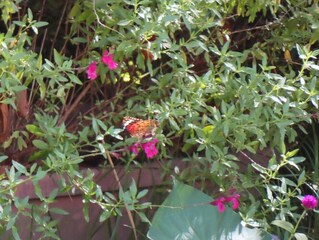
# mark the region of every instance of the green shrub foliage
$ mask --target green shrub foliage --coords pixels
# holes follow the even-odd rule
[[[134,180],[123,186],[119,185],[119,194],[105,193],[95,181],[93,171],[82,172],[83,168],[97,167],[102,170],[119,164],[127,171],[148,162],[141,151],[137,156],[130,151],[130,146],[140,140],[130,136],[120,127],[124,116],[157,120],[159,125],[155,133],[159,153],[152,161],[160,161],[163,179],[171,175],[183,182],[199,186],[202,191],[215,197],[234,187],[241,195],[240,215],[249,226],[260,227],[285,239],[307,235],[316,237],[315,229],[302,227],[298,219],[303,211],[298,198],[306,194],[314,194],[315,184],[311,179],[313,167],[304,164],[305,157],[298,155],[300,137],[306,134],[307,125],[314,122],[318,108],[318,89],[319,15],[316,1],[186,1],[164,0],[144,1],[80,0],[57,3],[53,0],[35,1],[5,0],[1,2],[0,65],[1,159],[3,166],[0,195],[0,218],[3,231],[19,240],[19,230],[16,223],[19,214],[33,219],[39,233],[44,237],[59,239],[58,222],[50,217],[50,211],[66,215],[63,209],[50,209],[49,204],[54,202],[58,193],[78,189],[83,193],[85,219],[89,221],[88,203],[94,203],[104,209],[99,221],[105,221],[125,209],[130,213],[135,212],[145,222],[149,222],[144,210],[153,204],[141,201],[147,191],[138,188]],[[35,210],[27,197],[20,199],[15,193],[17,186],[31,181],[42,204]],[[43,195],[39,180],[53,173],[61,176],[61,187],[47,196]],[[118,64],[113,69],[102,59],[106,57]],[[184,168],[174,167],[178,158],[186,163]],[[270,154],[265,157],[259,152],[267,150]],[[309,214],[307,224],[314,225]],[[166,185],[155,189],[163,192]],[[87,75],[92,70],[96,76]],[[18,212],[11,212],[14,206]]]

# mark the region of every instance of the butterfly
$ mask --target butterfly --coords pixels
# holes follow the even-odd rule
[[[158,122],[155,120],[144,120],[136,118],[126,116],[125,118],[124,116],[122,123],[125,130],[127,130],[132,137],[144,138],[151,137],[155,134],[155,130],[156,130],[158,126]]]

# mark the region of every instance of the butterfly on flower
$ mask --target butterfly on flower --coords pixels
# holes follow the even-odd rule
[[[144,120],[136,118],[125,116],[122,123],[125,130],[127,130],[132,137],[142,138],[146,138],[154,136],[156,130],[158,126],[158,122],[155,120]]]

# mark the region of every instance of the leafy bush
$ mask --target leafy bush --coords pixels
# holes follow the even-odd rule
[[[296,207],[302,195],[314,193],[315,186],[307,176],[313,169],[303,170],[304,157],[298,156],[297,136],[306,132],[306,124],[311,123],[318,106],[317,62],[318,44],[316,4],[305,2],[230,1],[222,3],[218,1],[90,1],[80,0],[60,6],[48,0],[48,5],[19,8],[22,2],[5,0],[1,3],[3,30],[1,35],[0,94],[0,106],[3,134],[0,138],[3,153],[0,159],[7,168],[3,174],[1,199],[3,211],[2,223],[18,239],[18,231],[15,225],[16,216],[10,213],[13,202],[21,215],[32,207],[27,199],[19,199],[14,193],[16,187],[26,181],[32,181],[43,204],[36,216],[48,215],[48,203],[55,201],[56,193],[47,199],[42,196],[38,182],[47,174],[54,173],[65,176],[62,192],[76,187],[82,191],[85,203],[96,202],[104,211],[100,220],[105,221],[125,208],[129,212],[135,210],[144,221],[148,221],[142,210],[152,205],[139,202],[146,192],[139,192],[134,181],[127,187],[119,185],[119,197],[102,191],[93,179],[93,172],[83,175],[81,168],[93,157],[100,168],[123,164],[127,170],[134,164],[138,166],[147,161],[142,153],[137,156],[129,151],[138,139],[126,136],[120,126],[124,116],[155,119],[159,122],[156,138],[159,155],[155,157],[163,166],[163,177],[173,174],[178,179],[189,184],[200,184],[201,190],[214,196],[227,193],[232,187],[241,193],[241,206],[239,211],[246,224],[261,228],[284,238],[301,235],[294,226],[300,225],[301,208]],[[26,214],[36,220],[44,237],[59,238],[56,230],[57,222]],[[191,165],[183,169],[170,170],[176,158],[182,158]],[[269,159],[256,159],[258,152],[270,149]],[[104,57],[112,58],[113,67],[102,61]],[[52,16],[42,14],[46,7],[50,9]],[[300,228],[300,232],[312,235],[311,231]],[[84,214],[88,220],[88,208],[84,207]],[[34,12],[38,12],[39,22],[35,20]],[[21,175],[28,178],[21,181]]]

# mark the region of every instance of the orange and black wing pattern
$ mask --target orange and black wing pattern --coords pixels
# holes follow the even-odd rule
[[[158,126],[158,122],[155,120],[144,120],[136,118],[126,116],[123,120],[123,126],[129,133],[132,137],[148,137],[153,136]]]

